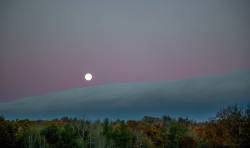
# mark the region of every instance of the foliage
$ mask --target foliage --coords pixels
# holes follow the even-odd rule
[[[6,148],[11,148],[15,147],[16,139],[16,135],[15,137],[16,131],[16,130],[14,126],[8,121],[5,121],[3,117],[1,117],[0,124],[0,146],[4,146]]]
[[[171,124],[169,130],[169,135],[168,133],[169,139],[169,147],[172,148],[176,148],[180,147],[181,141],[184,137],[184,136],[187,131],[187,129],[178,123],[175,122]]]
[[[30,128],[30,129],[23,131],[23,133],[17,137],[18,141],[17,145],[19,145],[19,147],[32,148],[48,148],[49,146],[44,136],[41,135],[39,129],[35,128]]]
[[[113,140],[115,144],[115,147],[120,148],[127,148],[132,145],[132,136],[127,126],[124,122],[119,123],[113,130],[112,133],[112,135],[111,135]]]
[[[83,148],[164,148],[221,148],[225,147],[230,148],[246,148],[250,147],[250,107],[242,108],[236,105],[234,106],[230,106],[218,112],[215,119],[204,122],[195,122],[187,118],[172,118],[168,116],[161,117],[163,118],[146,116],[141,120],[136,121],[132,120],[124,121],[120,120],[112,121],[108,119],[95,121],[95,122],[86,120],[83,118],[74,118],[64,117],[60,119],[56,119],[49,121],[44,121],[40,120],[36,121],[31,121],[27,119],[19,120],[7,120],[2,116],[0,116],[0,147],[7,148]]]

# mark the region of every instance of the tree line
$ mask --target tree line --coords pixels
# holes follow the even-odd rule
[[[140,120],[120,120],[112,121],[108,119],[94,121],[90,121],[83,118],[74,118],[64,117],[60,119],[48,120],[40,120],[32,121],[27,119],[23,120],[7,120],[2,116],[0,116],[0,147],[7,148],[250,148],[250,107],[242,108],[236,105],[225,108],[217,113],[214,119],[203,122],[196,122],[187,118],[173,118],[169,116],[157,117],[146,116]]]

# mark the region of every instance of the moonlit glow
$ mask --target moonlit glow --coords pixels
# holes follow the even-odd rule
[[[88,73],[86,73],[85,76],[85,80],[87,81],[91,81],[92,79],[92,74]]]

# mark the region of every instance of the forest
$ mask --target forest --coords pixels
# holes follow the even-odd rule
[[[3,148],[250,148],[250,107],[241,107],[234,105],[222,109],[212,118],[205,121],[195,121],[185,117],[174,118],[169,116],[156,117],[146,116],[139,120],[111,120],[107,119],[94,121],[85,119],[84,117],[78,118],[63,117],[59,119],[47,120],[36,120],[22,119],[9,120],[5,119],[3,115],[0,118],[0,147]]]

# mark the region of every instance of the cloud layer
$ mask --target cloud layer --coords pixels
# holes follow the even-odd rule
[[[250,71],[245,71],[243,72],[237,72],[221,76],[202,77],[184,80],[172,81],[167,81],[155,83],[133,83],[105,85],[85,88],[77,88],[59,92],[51,93],[44,96],[30,97],[6,103],[0,103],[0,113],[4,114],[7,118],[14,118],[19,117],[23,118],[27,117],[34,118],[49,118],[66,115],[77,116],[85,115],[90,118],[101,118],[105,117],[118,118],[138,118],[147,115],[162,115],[166,114],[174,116],[188,116],[195,119],[202,120],[212,116],[220,109],[221,109],[227,105],[237,104],[241,105],[250,103]]]

